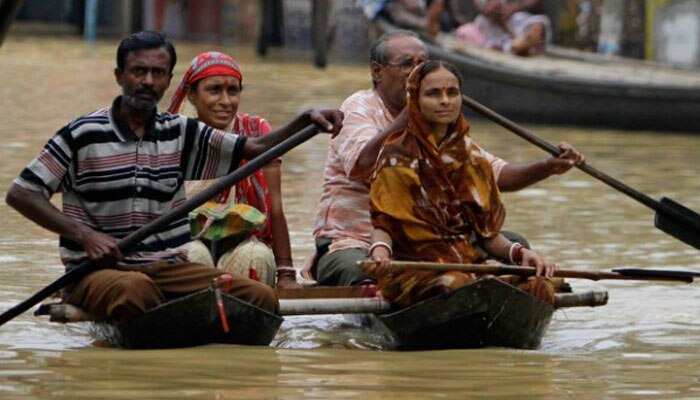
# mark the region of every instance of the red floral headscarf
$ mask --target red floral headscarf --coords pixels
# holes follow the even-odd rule
[[[238,63],[232,58],[226,54],[214,51],[210,51],[198,55],[194,57],[179,86],[172,97],[168,111],[172,113],[178,113],[183,102],[192,84],[202,79],[213,76],[233,76],[239,79],[242,85],[242,74]]]
[[[232,76],[238,78],[242,85],[242,74],[238,63],[227,54],[213,51],[200,54],[194,57],[172,99],[168,111],[172,113],[183,113],[183,103],[192,85],[199,80],[213,76]],[[253,174],[235,185],[235,196],[229,200],[231,190],[226,188],[214,201],[224,203],[231,201],[248,204],[256,208],[269,218],[263,227],[252,233],[268,244],[272,244],[272,234],[270,221],[271,203],[266,181],[262,170],[258,170]],[[271,129],[267,121],[257,116],[252,116],[238,112],[229,128],[232,132],[242,136],[251,137],[257,137],[267,134]],[[244,165],[246,161],[241,161],[240,166]]]

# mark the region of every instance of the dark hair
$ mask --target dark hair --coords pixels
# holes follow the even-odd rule
[[[389,56],[387,47],[386,45],[388,41],[394,38],[406,36],[413,37],[420,41],[420,37],[415,32],[407,30],[394,30],[384,34],[373,43],[370,49],[370,53],[369,62],[377,62],[384,65],[388,60]]]
[[[443,68],[454,74],[458,80],[460,91],[462,88],[462,77],[460,73],[456,67],[452,64],[448,62],[439,60],[428,60],[423,64],[417,72],[418,74],[418,81],[422,82],[425,77],[430,73],[435,71],[441,68]]]
[[[118,70],[124,70],[128,53],[138,50],[147,49],[157,49],[163,47],[167,50],[170,56],[170,73],[172,73],[177,60],[176,52],[172,43],[163,35],[154,31],[142,31],[131,34],[122,40],[118,48],[116,58]]]

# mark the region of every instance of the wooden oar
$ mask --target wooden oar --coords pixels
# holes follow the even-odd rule
[[[655,211],[655,226],[661,230],[693,247],[700,249],[700,214],[664,196],[658,201],[641,192],[634,189],[585,163],[577,167],[582,171],[605,183],[615,189],[627,195]],[[517,124],[467,96],[463,94],[463,104],[509,130],[527,141],[555,156],[561,155],[560,149],[535,135]]]
[[[123,253],[150,236],[160,231],[176,220],[186,217],[188,213],[226,189],[236,184],[240,181],[281,156],[288,151],[316,135],[317,130],[314,126],[310,126],[274,146],[269,150],[249,161],[244,166],[221,178],[199,193],[193,196],[177,207],[173,209],[168,213],[157,218],[119,241],[118,246]],[[94,267],[90,261],[86,260],[26,300],[3,313],[0,317],[0,326],[37,304],[55,292],[74,282],[76,282],[94,270]]]
[[[680,281],[688,283],[693,282],[694,277],[700,277],[700,272],[674,270],[670,271],[645,269],[630,269],[620,268],[611,272],[601,271],[589,271],[562,269],[555,272],[555,277],[588,279],[596,281],[605,279],[628,280]],[[456,270],[471,273],[497,275],[535,276],[535,269],[530,267],[523,267],[504,265],[446,263],[425,262],[391,261],[391,269],[406,270],[413,270],[452,271]],[[358,263],[368,275],[373,276],[372,268],[378,264],[373,261],[362,261]]]

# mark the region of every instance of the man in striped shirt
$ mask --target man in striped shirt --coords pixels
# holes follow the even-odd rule
[[[122,254],[116,242],[185,201],[184,181],[216,178],[234,171],[241,160],[255,157],[312,122],[323,131],[337,133],[342,125],[342,113],[336,110],[310,110],[283,127],[262,137],[250,139],[218,130],[183,116],[157,112],[156,105],[169,85],[177,56],[173,44],[156,32],[145,31],[132,34],[121,42],[117,52],[116,82],[122,87],[122,95],[115,99],[112,106],[75,119],[58,131],[34,160],[24,169],[8,191],[6,202],[32,221],[60,235],[60,256],[68,270],[88,257],[98,268],[69,289],[64,296],[67,302],[78,306],[100,319],[123,321],[158,305],[167,299],[205,288],[223,273],[213,267],[187,262],[186,245],[190,239],[187,217],[173,222],[162,231],[149,237],[126,254]],[[273,290],[264,284],[249,279],[234,279],[230,294],[272,312],[277,311],[278,303]],[[52,205],[48,199],[57,191],[62,192],[62,212]]]

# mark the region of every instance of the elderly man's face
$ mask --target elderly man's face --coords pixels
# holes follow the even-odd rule
[[[376,83],[376,88],[380,93],[383,99],[388,102],[390,107],[399,110],[405,106],[406,102],[406,82],[409,75],[414,67],[427,59],[426,49],[420,40],[411,36],[401,36],[390,39],[386,44],[389,56],[387,62],[383,63],[373,63],[372,67],[372,72],[373,78]]]

